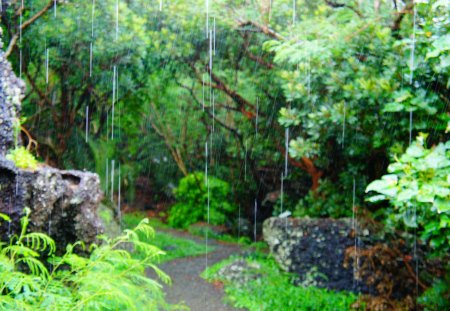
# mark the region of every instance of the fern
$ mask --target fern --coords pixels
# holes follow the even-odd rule
[[[105,236],[99,236],[100,244],[93,244],[89,246],[90,257],[83,257],[75,253],[77,249],[86,251],[86,245],[82,242],[67,245],[65,254],[59,257],[54,255],[56,250],[55,242],[45,234],[35,232],[27,233],[27,227],[29,223],[29,209],[25,209],[25,216],[21,219],[22,229],[20,235],[12,237],[8,243],[0,243],[0,310],[143,310],[176,309],[180,306],[170,306],[165,302],[161,284],[156,280],[145,277],[146,268],[154,270],[160,281],[170,284],[170,278],[155,265],[164,252],[157,248],[142,241],[140,237],[150,238],[154,236],[154,231],[148,224],[148,220],[144,219],[134,230],[125,230],[122,235],[112,239]],[[133,258],[128,251],[131,247],[138,250],[145,255],[139,259]],[[48,270],[46,265],[40,257],[43,253],[49,257],[47,261],[52,268]]]

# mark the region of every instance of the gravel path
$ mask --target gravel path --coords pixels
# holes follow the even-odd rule
[[[223,301],[224,294],[221,286],[209,283],[200,277],[201,272],[205,271],[206,263],[205,255],[200,256],[180,258],[161,264],[160,268],[170,276],[172,280],[172,286],[165,285],[164,290],[166,294],[166,301],[173,304],[183,302],[193,311],[223,311],[240,310],[225,304]],[[232,255],[241,253],[242,251],[238,245],[230,243],[226,243],[210,240],[208,245],[214,246],[214,250],[208,254],[208,267]],[[162,230],[176,236],[188,239],[204,244],[205,240],[193,236],[188,233],[174,230]]]

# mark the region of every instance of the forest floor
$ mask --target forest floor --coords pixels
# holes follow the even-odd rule
[[[241,310],[232,307],[224,303],[224,294],[222,285],[219,283],[215,284],[209,283],[199,276],[206,268],[206,255],[198,255],[200,256],[186,257],[176,259],[166,262],[159,266],[162,270],[170,276],[173,284],[164,286],[164,291],[166,294],[166,300],[168,303],[175,304],[183,303],[193,311],[222,311]],[[208,267],[233,255],[241,254],[243,250],[238,244],[213,240],[208,240],[208,246],[214,249],[208,253],[207,262]],[[158,229],[173,236],[190,240],[206,245],[205,240],[196,236],[192,235],[188,232],[164,228],[166,229]],[[154,277],[153,273],[149,272],[150,277]]]

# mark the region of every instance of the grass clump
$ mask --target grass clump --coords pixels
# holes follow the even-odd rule
[[[227,300],[235,307],[241,308],[245,308],[251,311],[270,310],[293,310],[297,311],[308,310],[347,310],[351,309],[352,304],[357,300],[357,296],[351,293],[345,292],[336,292],[325,289],[310,287],[295,286],[293,283],[294,275],[281,271],[274,260],[263,255],[259,254],[252,258],[232,257],[216,264],[210,267],[202,273],[202,277],[209,281],[218,281],[223,282]],[[248,269],[244,270],[247,275],[252,274],[256,277],[246,277],[247,282],[243,283],[228,281],[227,278],[219,273],[223,268],[238,260],[245,260],[249,267],[258,267],[258,269],[252,271]]]
[[[192,240],[174,236],[170,233],[159,230],[155,232],[154,237],[149,238],[142,236],[143,241],[152,242],[150,243],[167,252],[162,256],[160,258],[160,262],[166,262],[174,259],[186,257],[198,256],[206,253],[205,245],[196,242]],[[142,213],[133,213],[131,214],[125,214],[122,219],[125,228],[131,228],[143,218]],[[152,226],[158,229],[168,229],[167,225],[163,224],[159,219],[149,219]],[[139,258],[144,255],[139,252],[137,249],[133,254],[134,257]],[[214,250],[213,246],[208,246],[208,252],[209,252]]]

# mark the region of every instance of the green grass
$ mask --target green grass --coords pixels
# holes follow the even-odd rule
[[[300,311],[305,310],[349,310],[358,297],[352,293],[344,292],[338,292],[312,287],[299,287],[292,284],[293,276],[280,270],[274,260],[260,254],[253,258],[246,259],[249,264],[259,264],[261,268],[253,272],[258,273],[261,277],[250,281],[242,285],[228,282],[217,275],[218,271],[235,260],[239,259],[239,257],[232,257],[216,264],[210,267],[202,273],[202,277],[209,281],[223,281],[227,301],[237,308],[245,308],[251,311],[270,310],[283,310],[287,311],[292,310]]]
[[[206,253],[205,245],[196,242],[192,240],[176,237],[166,232],[160,230],[170,228],[158,219],[149,219],[150,224],[155,230],[155,235],[148,240],[144,237],[139,237],[166,252],[166,254],[160,258],[160,262],[166,262],[178,258],[202,255]],[[145,216],[140,213],[131,213],[129,214],[124,214],[122,221],[125,229],[134,228]],[[144,255],[134,252],[133,255],[139,258]],[[208,246],[208,252],[212,252],[214,248],[212,246]]]

